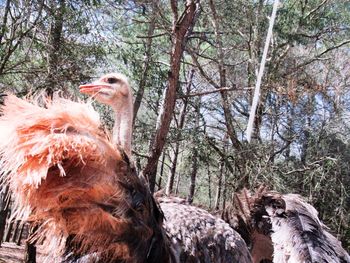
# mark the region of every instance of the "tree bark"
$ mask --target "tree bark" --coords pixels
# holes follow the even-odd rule
[[[181,132],[184,126],[187,109],[188,101],[188,97],[184,97],[182,107],[179,116],[179,121],[177,129],[177,133],[176,137],[175,144],[174,154],[171,162],[172,164],[168,178],[166,189],[166,193],[167,195],[171,194],[173,190],[173,186],[175,178],[176,170],[177,166],[177,162],[180,146],[180,142],[182,133]],[[190,77],[188,83],[186,87],[186,94],[187,96],[190,92],[194,73],[194,70],[191,70]]]
[[[257,4],[257,8],[253,10],[252,16],[255,18],[252,20],[251,29],[252,32],[250,42],[248,43],[249,49],[250,58],[248,64],[248,69],[249,81],[248,85],[254,85],[256,80],[256,74],[261,57],[261,49],[263,44],[263,40],[262,36],[266,32],[261,32],[260,29],[262,21],[265,19],[263,11],[264,5],[264,0],[260,0]],[[260,129],[262,121],[262,115],[265,107],[266,93],[262,88],[260,93],[261,93],[255,116],[254,121],[252,136],[252,140],[260,140]],[[250,104],[252,104],[253,92],[251,92],[250,97]]]
[[[177,163],[178,156],[179,152],[179,145],[180,145],[178,141],[175,142],[175,147],[173,155],[171,162],[171,166],[170,171],[168,178],[166,188],[166,192],[165,190],[166,195],[170,195],[172,193],[173,189],[174,182],[175,178]]]
[[[147,81],[148,74],[150,67],[152,48],[153,37],[152,36],[154,33],[157,15],[156,11],[156,0],[152,0],[152,11],[151,18],[148,30],[146,43],[145,50],[145,54],[143,64],[143,68],[140,80],[138,89],[135,96],[135,99],[133,107],[133,125],[134,125],[137,115],[138,111],[140,107],[143,96]]]
[[[224,205],[225,201],[225,189],[226,185],[225,176],[226,170],[229,166],[230,169],[230,164],[227,159],[228,144],[229,136],[226,134],[223,140],[223,148],[220,155],[221,156],[220,163],[219,173],[215,201],[214,207],[216,211],[217,210],[220,209],[220,202],[222,198],[222,200]],[[233,171],[232,166],[230,170],[232,173]]]
[[[188,203],[191,204],[193,203],[194,193],[195,193],[196,181],[197,174],[198,168],[198,153],[197,146],[194,146],[193,150],[192,148],[192,153],[191,164],[192,162],[191,169],[191,174],[190,181],[189,192],[187,198]]]
[[[158,182],[158,190],[160,190],[161,189],[162,179],[164,175],[164,170],[165,156],[165,152],[164,150],[162,157],[160,172],[160,174]]]
[[[10,2],[12,1],[8,0],[7,0],[5,6],[4,12],[3,15],[3,19],[1,27],[0,38],[0,44],[2,44],[2,40],[5,33],[6,29],[8,14],[10,10]]]
[[[223,180],[224,178],[223,182],[222,197],[223,202],[222,203],[222,210],[225,210],[226,206],[227,194],[227,172],[226,167],[227,166],[223,165]]]
[[[208,183],[208,193],[209,205],[209,209],[211,209],[212,205],[212,200],[211,185],[211,174],[209,162],[207,162],[207,167]]]
[[[209,3],[213,18],[212,24],[213,24],[217,47],[218,53],[218,67],[220,79],[220,84],[217,88],[226,87],[226,72],[224,60],[224,56],[225,56],[223,48],[223,43],[221,38],[220,27],[220,23],[213,0],[210,0]],[[237,134],[233,125],[233,119],[232,114],[230,110],[230,105],[228,97],[225,91],[220,92],[222,102],[222,106],[224,111],[225,123],[227,128],[227,132],[230,138],[231,142],[235,149],[240,150],[242,147],[240,142],[237,138]]]
[[[195,21],[195,15],[197,7],[196,1],[192,0],[188,0],[186,6],[184,13],[179,20],[175,19],[178,17],[177,10],[177,0],[172,0],[171,3],[174,19],[173,24],[172,35],[173,45],[171,54],[170,69],[168,81],[168,85],[164,92],[162,105],[158,116],[155,134],[149,152],[149,157],[147,163],[142,172],[145,177],[148,178],[151,191],[154,192],[158,160],[163,149],[170,126],[175,105],[176,97],[176,92],[178,85],[181,60],[183,52],[189,33],[189,32]]]
[[[222,181],[224,165],[224,161],[222,158],[220,162],[220,167],[218,180],[216,193],[214,206],[215,210],[218,210],[220,205],[221,194],[222,190]]]
[[[60,0],[56,1],[52,1],[52,7],[51,11],[53,16],[54,21],[52,22],[50,30],[50,37],[49,39],[50,47],[48,55],[48,68],[47,83],[46,92],[48,96],[52,97],[54,90],[57,89],[60,84],[59,72],[59,68],[60,52],[62,44],[62,37],[63,27],[66,9],[66,0]]]
[[[181,176],[181,174],[179,173],[177,173],[176,179],[175,194],[176,195],[178,195],[179,191],[179,187]]]
[[[193,201],[195,190],[196,184],[196,180],[198,168],[198,145],[199,143],[198,138],[198,134],[200,115],[200,100],[198,100],[195,107],[196,114],[195,121],[195,127],[192,139],[192,143],[193,147],[191,153],[192,153],[191,162],[191,173],[189,191],[187,198],[188,203],[191,204]]]

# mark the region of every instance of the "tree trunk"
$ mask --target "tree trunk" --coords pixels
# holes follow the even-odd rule
[[[198,153],[197,146],[194,146],[192,150],[192,154],[191,163],[192,163],[191,168],[191,174],[190,181],[189,192],[187,198],[188,203],[191,204],[192,204],[194,196],[195,190],[197,173],[198,169]]]
[[[164,175],[164,170],[165,156],[165,152],[164,150],[162,157],[160,172],[158,183],[158,190],[162,189],[161,188],[162,179]]]
[[[223,170],[223,186],[222,197],[223,201],[222,206],[222,210],[225,210],[226,206],[227,192],[227,172],[225,164],[224,163]]]
[[[171,3],[174,19],[173,24],[172,35],[173,45],[171,53],[170,69],[168,81],[168,85],[163,94],[163,101],[157,120],[156,129],[149,153],[149,157],[147,163],[142,172],[145,177],[149,179],[150,189],[153,193],[154,191],[158,160],[162,152],[169,129],[175,105],[176,97],[176,92],[178,85],[181,60],[185,44],[191,29],[195,21],[194,21],[197,5],[195,1],[188,0],[186,6],[184,13],[180,20],[178,22],[177,5],[177,0],[172,0]]]
[[[301,148],[301,156],[300,156],[302,164],[305,166],[306,164],[309,148],[310,144],[309,146],[311,136],[310,132],[311,128],[311,122],[312,124],[311,116],[314,111],[314,105],[315,101],[313,96],[312,95],[308,95],[308,103],[306,111],[307,116],[306,121],[306,122],[303,126],[303,132],[302,130],[303,136]]]
[[[256,73],[261,59],[262,53],[261,51],[263,47],[263,36],[266,32],[260,32],[261,23],[265,20],[264,11],[263,13],[264,4],[264,0],[259,0],[259,2],[256,9],[254,9],[254,17],[255,15],[254,23],[252,26],[252,32],[253,32],[250,49],[251,51],[250,61],[253,63],[249,68],[251,76],[255,76],[251,78],[252,83],[251,87],[255,85],[256,77]],[[262,121],[262,117],[265,107],[265,103],[267,94],[262,88],[260,93],[260,98],[255,115],[252,136],[252,140],[261,141],[260,132]],[[250,104],[252,104],[253,93],[251,93],[251,100]]]
[[[200,115],[200,99],[199,99],[196,104],[195,109],[196,113],[194,134],[192,136],[192,143],[193,147],[191,153],[192,154],[191,161],[191,172],[190,183],[189,192],[187,197],[187,201],[191,204],[193,201],[195,190],[196,184],[196,180],[198,168],[198,146],[199,148],[198,134]]]
[[[184,126],[187,109],[188,101],[188,97],[184,97],[182,107],[179,116],[179,122],[177,128],[177,134],[176,136],[174,154],[171,163],[170,175],[169,173],[166,189],[166,193],[167,195],[171,194],[173,190],[173,186],[175,178],[176,171],[177,165],[177,161],[180,147],[180,143],[182,132],[183,126]],[[194,70],[192,69],[191,71],[189,80],[186,89],[186,95],[190,94],[192,82],[193,80]]]
[[[171,161],[171,165],[170,172],[168,176],[166,188],[165,192],[167,196],[171,194],[173,190],[173,186],[175,178],[176,172],[177,162],[179,151],[179,141],[176,141],[175,143],[175,147],[173,155]]]
[[[209,204],[209,208],[210,210],[212,205],[212,201],[211,198],[212,200],[211,185],[211,174],[209,162],[207,162],[207,167],[208,183],[208,194]]]
[[[58,88],[61,81],[59,76],[60,52],[62,44],[62,37],[63,27],[66,9],[66,0],[59,0],[57,1],[52,1],[51,11],[54,19],[51,25],[50,31],[50,35],[49,39],[50,47],[48,55],[48,71],[46,87],[46,92],[48,96],[52,97],[54,90]]]
[[[220,205],[221,194],[222,190],[222,181],[224,165],[224,161],[222,158],[220,162],[220,167],[218,181],[216,193],[215,199],[215,203],[214,206],[215,210],[218,210]]]
[[[151,58],[152,50],[153,35],[154,33],[157,15],[157,11],[156,4],[157,1],[153,0],[152,3],[152,10],[151,19],[148,30],[146,43],[145,48],[145,53],[144,57],[142,73],[141,76],[138,89],[135,96],[135,99],[133,107],[133,125],[134,125],[137,115],[138,111],[140,107],[143,96],[147,81],[148,74],[150,67]]]
[[[12,242],[16,243],[14,242],[16,242],[16,238],[18,233],[18,231],[20,227],[20,222],[21,221],[17,220],[16,219],[15,226],[12,237]]]
[[[179,187],[181,176],[181,174],[179,173],[177,173],[176,181],[175,194],[176,195],[178,195],[179,191]]]
[[[213,24],[216,40],[218,51],[218,67],[220,79],[220,86],[216,88],[226,87],[226,72],[224,60],[225,55],[224,53],[220,30],[220,23],[213,0],[210,0],[209,3],[213,18]],[[231,113],[229,100],[227,94],[224,90],[220,92],[221,97],[227,131],[233,146],[239,151],[242,147],[240,142],[237,138],[237,134],[233,125],[233,118]]]
[[[12,1],[8,0],[7,0],[5,6],[5,8],[3,10],[3,18],[1,27],[0,32],[0,45],[2,44],[2,40],[5,33],[6,32],[7,20],[10,9],[10,2]]]

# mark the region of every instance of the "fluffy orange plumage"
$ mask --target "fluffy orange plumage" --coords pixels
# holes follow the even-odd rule
[[[75,252],[86,254],[95,252],[110,259],[116,259],[133,262],[131,247],[127,242],[113,240],[130,235],[139,238],[147,243],[154,233],[153,225],[157,226],[158,222],[141,222],[139,226],[134,219],[147,220],[146,209],[138,214],[134,207],[132,194],[141,193],[145,205],[153,205],[147,187],[138,177],[122,151],[114,148],[105,132],[101,129],[98,115],[89,104],[79,103],[59,98],[46,102],[44,107],[39,106],[36,100],[28,101],[9,95],[5,100],[0,121],[0,126],[2,138],[0,147],[1,155],[1,166],[4,182],[9,185],[15,199],[16,217],[25,220],[31,220],[40,223],[40,228],[33,238],[40,242],[44,242],[49,252],[54,253],[56,257],[63,254],[68,237],[73,237],[72,247],[76,243]]]

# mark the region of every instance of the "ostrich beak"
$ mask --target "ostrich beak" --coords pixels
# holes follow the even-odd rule
[[[101,92],[101,89],[111,89],[111,85],[107,84],[108,83],[98,81],[93,83],[81,85],[79,86],[79,90],[81,93],[91,95]]]

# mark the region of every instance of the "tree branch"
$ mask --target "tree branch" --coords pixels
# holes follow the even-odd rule
[[[224,87],[214,90],[201,92],[188,94],[189,95],[183,95],[177,96],[177,99],[187,98],[191,97],[202,96],[208,95],[219,92],[234,91],[242,91],[251,90],[255,87],[238,88],[232,87]]]
[[[285,77],[302,68],[314,62],[315,61],[320,59],[320,57],[329,52],[350,43],[350,39],[348,39],[334,46],[328,48],[322,52],[318,54],[313,58],[311,60],[305,61],[306,62],[300,64],[296,66],[291,70],[287,72],[284,76]]]

